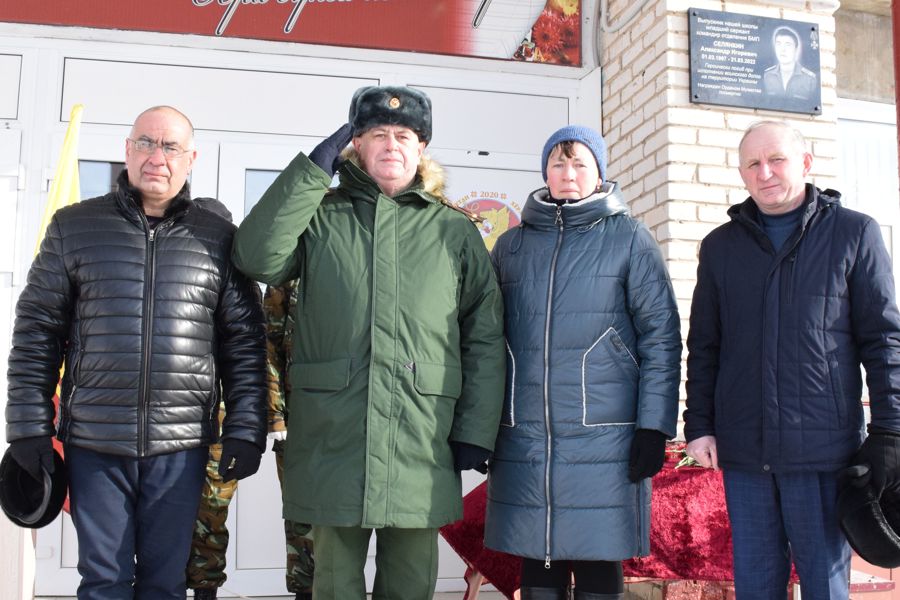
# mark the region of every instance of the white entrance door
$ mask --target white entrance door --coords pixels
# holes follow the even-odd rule
[[[231,534],[226,557],[228,578],[218,595],[222,597],[237,596],[269,596],[286,595],[285,572],[286,553],[285,538],[281,513],[282,503],[274,456],[271,451],[266,451],[258,474],[239,483],[237,492],[230,505],[226,526]],[[257,201],[268,186],[301,148],[296,140],[288,144],[275,140],[271,143],[222,142],[219,147],[218,198],[232,213],[238,224]]]
[[[843,205],[874,217],[880,225],[888,250],[892,257],[895,283],[900,297],[900,190],[900,180],[898,176],[898,148],[895,105],[839,99],[838,108],[838,154],[839,166],[838,189],[842,194],[841,201]],[[868,388],[863,390],[865,410],[868,414]]]
[[[16,220],[20,182],[20,130],[0,130],[0,310],[4,316],[0,321],[6,325],[0,333],[0,364],[6,365],[8,361],[13,310],[13,283],[16,261]],[[0,407],[4,407],[6,402],[5,378],[0,378],[4,385],[0,392]]]
[[[20,174],[22,161],[20,157],[21,131],[12,129],[0,129],[0,316],[0,364],[7,365],[10,345],[14,310],[14,301],[22,284],[16,280],[16,228],[20,189],[25,187]],[[4,589],[16,597],[23,597],[30,592],[30,586],[34,565],[30,554],[31,540],[30,533],[16,526],[4,517],[0,518],[0,570],[11,576]],[[7,399],[7,385],[5,376],[0,376],[0,411],[4,411]],[[6,118],[7,112],[0,109],[0,115]],[[0,447],[5,449],[5,441]]]
[[[900,249],[900,180],[898,176],[898,145],[896,129],[896,114],[894,105],[846,100],[840,100],[838,106],[839,183],[837,188],[842,194],[841,202],[845,206],[870,215],[876,219],[881,226],[889,252],[894,259],[894,271],[895,281],[900,282],[900,261],[897,254]]]

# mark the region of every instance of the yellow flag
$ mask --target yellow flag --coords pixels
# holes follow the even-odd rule
[[[55,212],[62,207],[78,202],[80,198],[80,187],[78,167],[78,137],[80,129],[81,119],[84,106],[76,103],[71,110],[70,120],[64,140],[62,149],[50,187],[47,204],[38,234],[35,252],[37,254],[46,230]]]
[[[70,120],[64,140],[62,149],[50,187],[48,195],[48,200],[38,234],[35,250],[35,256],[39,250],[47,228],[55,212],[62,207],[78,202],[80,198],[80,185],[78,167],[78,138],[83,108],[83,104],[75,104],[71,111]],[[60,386],[64,371],[64,367],[60,369],[60,374],[53,400],[57,414],[61,395]],[[62,443],[54,436],[53,443],[54,447],[62,457],[63,451]],[[63,509],[69,513],[69,499],[67,494]]]

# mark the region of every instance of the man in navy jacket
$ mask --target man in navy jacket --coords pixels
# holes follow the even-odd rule
[[[792,559],[797,567],[803,598],[847,599],[850,551],[836,516],[837,475],[851,463],[869,463],[875,490],[900,487],[900,327],[891,262],[878,225],[871,217],[840,207],[838,191],[822,191],[804,182],[813,162],[802,135],[782,122],[764,121],[749,127],[739,145],[740,173],[751,197],[728,210],[730,221],[711,232],[701,244],[688,339],[687,409],[684,414],[687,453],[703,466],[723,469],[725,493],[733,533],[735,584],[738,598],[785,598]],[[865,367],[872,418],[866,438],[860,365]]]

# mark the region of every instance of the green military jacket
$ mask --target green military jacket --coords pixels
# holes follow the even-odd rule
[[[274,286],[299,278],[292,365],[288,374],[292,387],[285,461],[284,516],[291,520],[329,526],[396,527],[437,527],[462,517],[460,475],[454,471],[450,440],[492,449],[498,428],[505,383],[505,349],[500,291],[481,236],[465,215],[442,204],[440,195],[425,190],[442,188],[434,169],[423,169],[411,187],[392,198],[383,194],[372,179],[351,159],[340,167],[340,186],[329,191],[330,178],[301,152],[283,171],[243,222],[235,238],[233,261],[246,275]]]

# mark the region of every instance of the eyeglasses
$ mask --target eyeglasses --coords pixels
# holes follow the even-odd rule
[[[190,151],[185,149],[177,144],[162,144],[146,139],[136,139],[126,138],[133,146],[135,150],[143,154],[153,154],[159,147],[167,159],[175,158]]]

